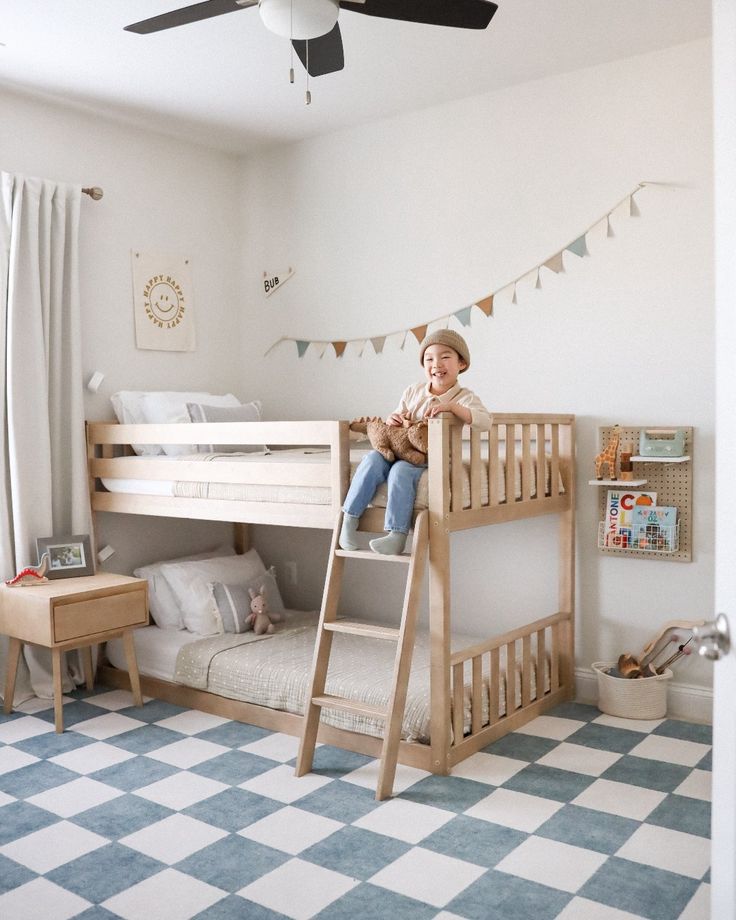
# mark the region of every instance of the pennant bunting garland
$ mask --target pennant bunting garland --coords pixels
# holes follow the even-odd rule
[[[486,317],[493,317],[495,295],[512,287],[511,304],[518,305],[517,284],[535,278],[534,289],[542,289],[541,271],[543,267],[556,274],[565,273],[563,254],[569,252],[581,258],[589,255],[586,239],[587,234],[593,230],[602,230],[604,219],[606,223],[605,237],[610,238],[615,236],[610,217],[618,208],[628,204],[629,217],[640,217],[641,213],[634,196],[645,186],[658,183],[640,182],[635,188],[573,240],[536,265],[529,268],[516,278],[509,281],[482,299],[416,326],[371,337],[365,337],[348,340],[317,341],[285,336],[274,342],[266,352],[266,356],[283,341],[292,341],[296,343],[298,357],[302,358],[312,345],[319,358],[323,356],[328,345],[332,345],[337,359],[342,357],[348,344],[352,345],[359,358],[364,355],[368,340],[372,344],[375,355],[381,355],[388,339],[399,344],[400,350],[404,350],[410,332],[419,344],[424,338],[430,325],[440,323],[449,328],[450,320],[454,319],[463,327],[471,326],[471,313],[474,306],[478,307]]]

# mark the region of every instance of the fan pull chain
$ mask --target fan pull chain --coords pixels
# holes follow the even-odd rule
[[[290,69],[289,74],[290,80],[290,84],[294,84],[295,76],[293,62],[294,47],[293,46],[293,0],[291,0],[290,5],[290,50],[291,48],[290,57]]]
[[[306,71],[307,75],[306,80],[306,85],[305,104],[310,106],[311,102],[311,93],[309,89],[309,41],[307,38],[306,45]]]

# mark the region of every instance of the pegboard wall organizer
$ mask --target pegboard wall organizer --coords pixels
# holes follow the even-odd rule
[[[656,558],[669,561],[690,562],[692,558],[692,466],[694,431],[693,427],[684,427],[685,439],[685,454],[681,457],[642,457],[638,452],[640,433],[643,426],[631,427],[620,426],[619,431],[619,458],[617,462],[617,479],[590,480],[590,484],[606,487],[600,489],[598,546],[601,553],[651,559]],[[678,519],[673,538],[663,549],[631,546],[611,546],[606,543],[603,526],[609,489],[642,490],[657,492],[657,506],[675,506],[678,510]],[[631,443],[634,447],[633,462],[633,480],[625,481],[620,478],[620,460],[621,444]],[[599,444],[601,451],[608,445],[613,435],[613,426],[599,427]]]

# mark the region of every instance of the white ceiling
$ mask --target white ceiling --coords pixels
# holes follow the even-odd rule
[[[343,71],[310,80],[313,104],[304,106],[305,72],[296,60],[296,84],[289,85],[290,43],[265,29],[255,7],[147,36],[124,32],[122,26],[188,4],[183,0],[0,0],[0,87],[46,95],[142,126],[236,153],[326,133],[383,117],[709,36],[711,0],[498,0],[499,9],[487,30],[475,31],[410,24],[343,11],[339,18],[347,64]]]

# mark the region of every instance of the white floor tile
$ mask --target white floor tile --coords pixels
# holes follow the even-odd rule
[[[631,755],[685,766],[693,767],[711,750],[711,746],[689,741],[657,735],[650,735],[637,745],[629,752]]]
[[[205,740],[194,738],[186,738],[147,753],[145,756],[182,769],[187,769],[228,752],[229,748]]]
[[[711,920],[710,904],[711,888],[710,884],[702,883],[691,900],[681,914],[679,920]]]
[[[126,761],[135,757],[136,755],[116,746],[102,742],[94,742],[83,747],[72,750],[65,753],[48,758],[52,762],[80,774],[86,775]]]
[[[106,838],[66,821],[60,821],[50,826],[34,832],[0,847],[0,853],[39,874],[43,874],[95,850],[109,842]]]
[[[582,721],[552,716],[543,715],[536,718],[516,730],[517,733],[537,736],[559,741],[563,740],[587,724]]]
[[[437,908],[442,908],[488,870],[483,867],[419,847],[415,847],[382,869],[369,879],[370,883],[411,898],[428,903]]]
[[[648,720],[630,719],[603,714],[593,720],[593,724],[597,724],[640,732],[644,734],[648,734],[665,721],[664,719]]]
[[[710,802],[712,795],[712,772],[694,769],[674,791],[677,794],[701,800]]]
[[[97,694],[84,701],[92,705],[98,706],[109,711],[114,711],[134,706],[135,702],[133,698],[132,692],[128,690],[119,689]],[[152,698],[143,696],[144,703]]]
[[[491,785],[497,786],[501,785],[521,770],[528,766],[527,762],[513,758],[491,754],[483,752],[478,752],[452,768],[452,776],[464,778]]]
[[[16,920],[37,920],[42,917],[46,920],[69,920],[92,906],[90,902],[43,878],[37,878],[25,884],[0,895],[0,917]]]
[[[291,803],[328,784],[334,780],[330,777],[310,773],[300,777],[296,777],[292,766],[281,765],[243,782],[239,787],[255,793],[287,804]]]
[[[354,822],[354,826],[410,843],[415,844],[447,823],[455,817],[455,813],[432,806],[394,798],[385,802]]]
[[[286,763],[297,756],[300,738],[280,733],[274,733],[242,746],[240,750],[282,763]]]
[[[53,709],[54,703],[53,699],[43,699],[36,697],[32,697],[26,700],[14,707],[14,711],[28,714],[32,714]],[[69,697],[62,696],[62,704],[73,701]]]
[[[1,791],[0,792],[0,808],[17,800],[15,798]]]
[[[496,865],[495,870],[505,872],[550,887],[571,893],[577,892],[600,867],[606,861],[607,855],[556,841],[530,836]]]
[[[501,788],[496,790],[466,811],[466,815],[529,833],[533,832],[563,807],[563,803]]]
[[[572,804],[611,814],[643,821],[666,797],[666,793],[632,785],[597,778],[591,785],[572,800]]]
[[[630,913],[581,897],[575,897],[566,906],[561,913],[557,916],[556,920],[641,920],[640,915]]]
[[[30,797],[26,800],[32,804],[65,818],[71,817],[91,808],[112,800],[121,796],[123,792],[108,785],[86,777],[82,777]]]
[[[679,874],[695,879],[702,879],[710,865],[710,840],[705,838],[658,826],[642,824],[615,854],[619,857]]]
[[[187,920],[211,907],[223,898],[227,896],[227,892],[173,869],[167,869],[125,890],[102,903],[102,907],[126,920],[141,920],[148,917],[158,920]]]
[[[240,896],[295,920],[308,920],[359,884],[357,880],[320,866],[297,859],[292,859],[237,892]],[[244,905],[243,917],[247,917],[248,912]]]
[[[376,790],[380,765],[379,760],[373,760],[355,770],[345,774],[341,777],[341,781],[347,781],[368,789]],[[431,775],[429,772],[401,764],[397,764],[393,790],[396,796],[421,780]]]
[[[346,825],[332,819],[306,812],[288,805],[283,808],[249,825],[238,832],[239,835],[295,856],[308,847],[324,839]]]
[[[604,772],[614,763],[621,758],[621,754],[597,749],[566,742],[562,742],[547,754],[538,759],[537,763],[546,766],[591,776],[599,776]]]
[[[443,910],[438,913],[434,916],[433,920],[463,920],[465,919],[455,914],[448,911]]]
[[[9,744],[13,744],[36,736],[54,731],[54,725],[44,720],[28,715],[0,724],[0,743]]]
[[[19,769],[39,761],[38,757],[32,755],[10,746],[0,748],[0,775]]]
[[[187,816],[179,814],[175,814],[120,839],[120,843],[154,858],[168,865],[172,865],[192,854],[226,836],[227,832]]]
[[[160,727],[188,735],[194,735],[219,726],[227,722],[227,719],[208,713],[196,710],[188,710],[154,723]]]
[[[186,771],[179,771],[178,773],[136,790],[134,794],[143,798],[176,810],[182,810],[196,803],[204,800],[229,788],[226,784]]]
[[[74,725],[72,730],[86,736],[100,740],[104,740],[145,725],[145,722],[117,713],[111,712],[103,715],[94,717]]]

